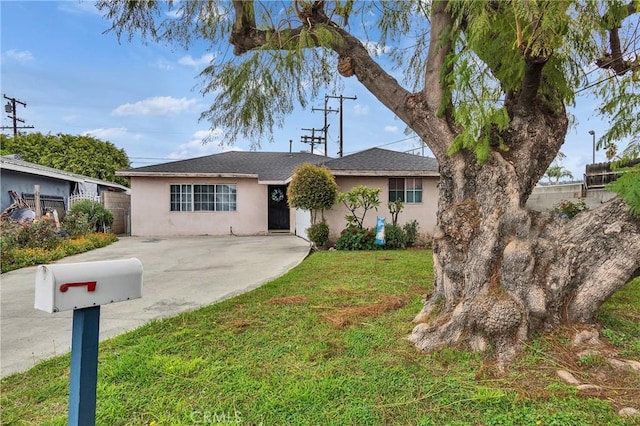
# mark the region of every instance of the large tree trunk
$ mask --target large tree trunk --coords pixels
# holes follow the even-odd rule
[[[547,331],[565,323],[593,321],[600,305],[640,270],[640,221],[630,215],[624,202],[618,199],[569,220],[527,210],[525,204],[532,188],[545,170],[550,149],[554,155],[564,137],[566,122],[546,112],[529,113],[526,120],[515,119],[506,140],[513,149],[507,152],[494,151],[487,164],[478,167],[474,154],[464,152],[440,160],[441,178],[437,231],[434,236],[434,257],[435,279],[434,290],[415,319],[417,324],[409,338],[419,349],[432,350],[448,345],[459,345],[482,351],[492,348],[501,366],[513,358],[520,344],[534,332]]]
[[[454,344],[467,345],[476,350],[495,349],[499,362],[509,361],[516,352],[520,343],[536,331],[552,329],[564,323],[593,321],[600,305],[640,270],[640,221],[628,214],[625,204],[618,199],[569,221],[525,209],[526,200],[561,148],[568,125],[567,115],[562,106],[565,98],[542,74],[552,49],[528,49],[526,42],[518,45],[523,60],[522,77],[517,87],[507,85],[504,105],[509,115],[509,128],[500,134],[491,135],[495,143],[487,163],[479,166],[474,152],[464,150],[448,155],[456,136],[462,131],[454,120],[452,95],[446,79],[453,71],[449,55],[453,50],[456,31],[465,29],[467,17],[463,14],[453,19],[446,1],[432,1],[429,49],[425,65],[424,89],[414,94],[405,89],[373,59],[363,43],[331,20],[324,10],[324,2],[316,1],[305,6],[303,27],[291,29],[284,38],[276,30],[258,30],[250,2],[234,1],[236,17],[231,40],[239,54],[258,47],[277,49],[295,48],[289,43],[279,43],[318,25],[328,28],[337,35],[332,48],[339,56],[339,70],[343,76],[354,76],[378,99],[420,136],[439,161],[441,175],[437,230],[434,237],[435,284],[433,293],[415,319],[418,323],[409,338],[419,349],[431,350]],[[493,48],[474,53],[497,75],[504,64]],[[489,6],[498,14],[501,7],[510,8],[507,3],[493,2]],[[529,36],[548,43],[544,31]],[[522,34],[519,28],[513,38],[518,40]],[[512,50],[513,41],[503,47]]]

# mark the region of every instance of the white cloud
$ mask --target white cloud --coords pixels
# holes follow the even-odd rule
[[[386,46],[384,46],[379,43],[371,41],[367,41],[366,43],[365,41],[365,47],[369,53],[371,55],[375,57],[376,56],[380,56],[389,52],[390,48]]]
[[[121,105],[114,109],[111,114],[117,116],[144,115],[142,116],[159,115],[175,115],[180,113],[193,111],[198,108],[197,100],[184,98],[179,99],[168,96],[162,97],[154,97],[133,103],[129,103]]]
[[[7,57],[18,60],[19,61],[29,61],[34,59],[34,58],[31,52],[27,50],[23,51],[20,51],[15,49],[11,49],[7,51],[6,52]]]
[[[366,105],[358,104],[353,107],[355,115],[359,117],[368,115],[370,110],[368,106]]]
[[[175,150],[168,154],[168,158],[177,160],[213,154],[233,150],[237,150],[233,147],[228,145],[224,145],[223,139],[225,135],[223,130],[219,128],[211,130],[201,130],[194,133],[191,140],[178,146]]]
[[[95,5],[95,2],[91,1],[73,1],[75,2],[67,1],[63,1],[65,2],[60,2],[58,8],[62,11],[67,13],[80,14],[91,14],[101,16],[100,12]]]
[[[201,68],[208,65],[215,59],[215,55],[210,53],[206,53],[199,58],[194,58],[190,55],[185,56],[179,59],[178,63],[182,65],[197,68]]]
[[[104,140],[108,140],[112,138],[121,137],[126,135],[128,131],[126,127],[120,127],[116,128],[100,128],[86,131],[81,134],[84,136],[92,136],[99,139]]]
[[[154,63],[150,65],[152,65],[152,67],[157,68],[163,70],[169,70],[173,69],[173,67],[170,62],[165,59],[161,58]]]
[[[166,16],[170,18],[175,19],[179,18],[183,16],[183,11],[179,9],[172,9],[174,10],[167,11],[165,14]]]
[[[389,125],[384,127],[384,131],[388,133],[398,133],[399,130],[397,126],[393,126]]]

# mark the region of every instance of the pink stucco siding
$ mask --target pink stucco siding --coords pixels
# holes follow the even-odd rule
[[[229,235],[232,229],[234,234],[241,235],[265,234],[267,230],[267,185],[259,185],[256,179],[244,178],[172,178],[150,177],[133,177],[131,181],[131,234],[135,236],[175,236],[198,235]],[[235,184],[237,191],[237,210],[233,212],[170,212],[170,188],[171,184]]]
[[[257,179],[251,178],[177,177],[142,177],[138,176],[131,179],[131,234],[137,236],[228,235],[232,232],[237,235],[258,235],[268,233],[268,184],[258,184]],[[206,212],[202,211],[180,212],[170,211],[170,186],[175,184],[235,184],[237,192],[237,210],[233,212]],[[422,177],[423,195],[421,204],[405,204],[404,210],[399,214],[398,221],[401,225],[413,220],[418,220],[420,233],[432,233],[435,226],[438,195],[437,185],[438,177]],[[381,203],[377,211],[368,211],[364,224],[369,227],[375,226],[377,216],[385,217],[389,224],[392,220],[387,206],[389,181],[388,177],[336,176],[340,192],[345,192],[359,185],[375,188],[381,188],[380,199]],[[324,214],[329,225],[332,239],[335,240],[346,224],[344,217],[349,213],[342,204],[336,204]],[[305,229],[296,228],[309,226],[295,209],[290,209],[290,232],[305,236]]]
[[[423,196],[420,204],[405,204],[404,208],[398,216],[398,223],[402,225],[413,220],[417,220],[420,234],[432,234],[436,223],[436,219],[438,196],[438,190],[437,186],[439,179],[435,177],[422,177]],[[365,217],[365,226],[374,227],[378,216],[386,218],[387,223],[391,223],[392,219],[387,206],[389,198],[389,177],[371,177],[335,176],[340,192],[346,192],[359,185],[363,185],[372,188],[381,188],[380,197],[381,203],[377,210],[368,211]],[[343,204],[336,204],[332,209],[325,212],[325,219],[329,225],[331,238],[335,240],[339,235],[340,231],[345,228],[346,224],[345,216],[350,213]]]

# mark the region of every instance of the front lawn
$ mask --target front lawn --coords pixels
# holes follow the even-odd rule
[[[303,425],[623,425],[637,424],[616,415],[621,406],[640,407],[640,374],[620,374],[614,377],[600,377],[603,366],[596,361],[581,363],[572,358],[568,329],[530,341],[507,374],[500,376],[483,356],[449,348],[431,354],[419,353],[406,339],[412,328],[411,318],[420,310],[422,297],[430,290],[432,279],[432,258],[430,251],[317,252],[288,274],[253,291],[202,309],[150,324],[100,344],[97,415],[98,425],[186,425],[190,424]],[[66,425],[69,355],[43,362],[29,371],[2,379],[2,423],[20,425]],[[601,316],[605,334],[611,341],[612,348],[632,359],[640,360],[640,279],[626,286],[604,307]],[[562,367],[584,380],[603,385],[603,391],[584,394],[560,382],[554,372]]]

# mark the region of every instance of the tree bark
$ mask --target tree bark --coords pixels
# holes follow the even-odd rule
[[[417,93],[410,93],[376,63],[361,42],[327,18],[319,2],[314,2],[304,24],[312,30],[315,25],[329,26],[339,38],[332,48],[362,84],[422,138],[430,147],[440,164],[440,193],[434,242],[434,289],[414,321],[418,323],[409,338],[421,350],[433,350],[449,345],[459,345],[482,351],[492,348],[501,366],[511,360],[522,342],[538,331],[549,331],[565,323],[593,321],[601,304],[640,271],[640,221],[629,214],[620,198],[570,220],[530,211],[525,206],[528,197],[555,157],[564,141],[568,125],[567,115],[561,105],[538,95],[548,57],[534,57],[523,51],[525,67],[520,88],[507,93],[505,104],[510,118],[509,128],[500,135],[507,149],[494,148],[486,164],[478,165],[474,152],[463,150],[449,157],[447,153],[458,131],[451,116],[451,103],[445,87],[446,58],[452,47],[450,38],[453,22],[444,2],[433,2],[430,49],[425,68],[425,88]],[[255,29],[245,2],[234,2],[237,16],[231,41],[239,53],[265,45],[266,33]],[[290,29],[293,35],[302,29]],[[273,48],[288,48],[284,44]]]

